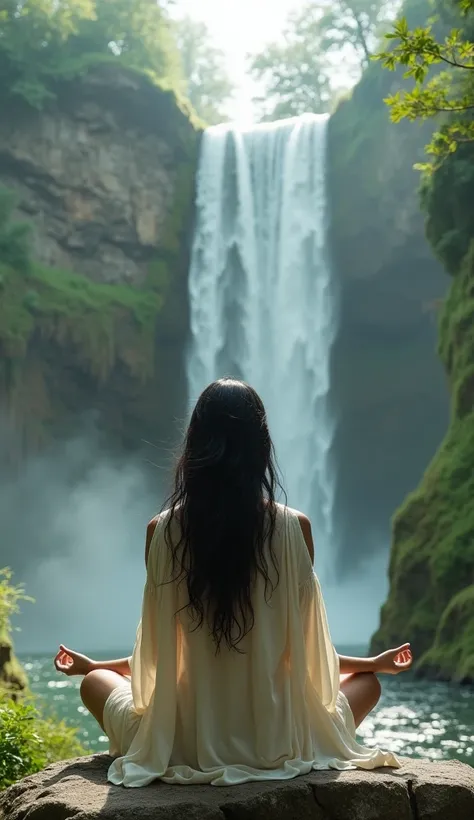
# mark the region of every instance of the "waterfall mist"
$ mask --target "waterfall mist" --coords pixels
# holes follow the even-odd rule
[[[145,575],[144,550],[146,525],[159,508],[162,498],[159,472],[147,469],[143,462],[122,456],[111,455],[101,445],[100,437],[89,427],[72,440],[54,445],[42,455],[30,458],[18,468],[2,470],[0,474],[0,565],[13,567],[15,583],[25,582],[27,593],[35,598],[35,604],[23,603],[19,624],[22,630],[14,635],[16,650],[31,652],[52,651],[60,641],[81,650],[132,650],[139,616]]]

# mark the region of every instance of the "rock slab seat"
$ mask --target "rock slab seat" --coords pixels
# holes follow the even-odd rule
[[[346,772],[322,771],[288,781],[254,783],[230,787],[192,786],[170,786],[158,782],[142,789],[127,789],[109,785],[105,778],[110,759],[107,755],[97,755],[53,765],[13,786],[0,795],[0,820],[474,820],[474,768],[455,761],[439,763],[406,759],[401,770],[381,769],[367,772],[359,770]]]

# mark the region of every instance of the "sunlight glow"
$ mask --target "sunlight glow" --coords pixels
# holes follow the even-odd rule
[[[178,15],[188,14],[193,18],[204,21],[208,27],[217,45],[226,55],[229,75],[237,88],[234,99],[229,107],[229,115],[232,121],[242,127],[250,125],[253,120],[252,98],[257,94],[257,88],[247,73],[247,54],[259,51],[268,41],[280,39],[288,13],[304,5],[304,0],[177,0],[175,8]]]

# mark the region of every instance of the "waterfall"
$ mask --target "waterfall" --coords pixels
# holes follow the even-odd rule
[[[187,366],[189,399],[192,405],[205,385],[224,374],[244,379],[257,389],[264,401],[290,506],[300,509],[312,518],[320,565],[326,563],[332,536],[333,480],[329,455],[333,429],[328,407],[330,351],[335,331],[335,301],[326,245],[326,209],[325,172],[326,117],[309,115],[243,130],[230,125],[209,128],[203,136],[197,184],[196,221],[189,280],[191,323],[191,341]]]

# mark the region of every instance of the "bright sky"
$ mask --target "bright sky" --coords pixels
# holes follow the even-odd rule
[[[228,63],[228,73],[238,88],[230,112],[231,117],[244,125],[252,120],[251,98],[255,93],[255,87],[246,75],[246,54],[259,51],[267,42],[278,38],[284,27],[285,19],[289,12],[303,5],[304,0],[177,0],[176,7],[179,12],[204,21],[212,34],[216,44],[226,55]]]

